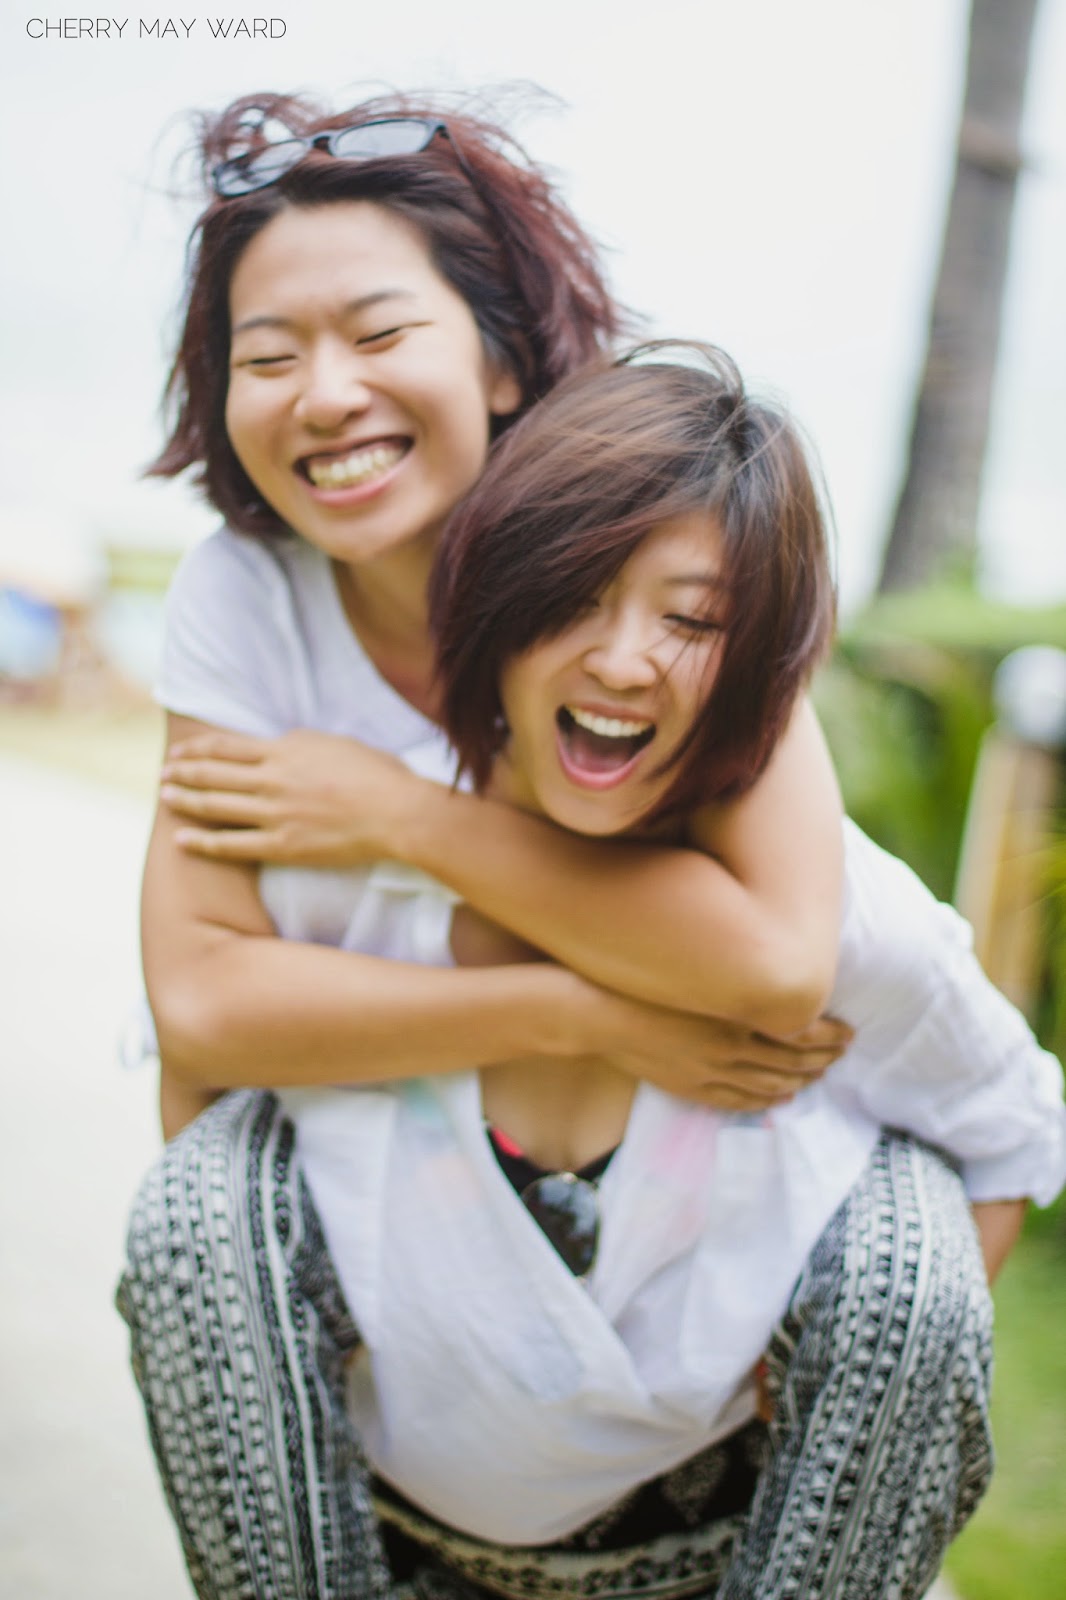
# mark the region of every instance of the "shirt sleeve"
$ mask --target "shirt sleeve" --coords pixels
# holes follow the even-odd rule
[[[155,698],[165,709],[231,730],[269,738],[297,724],[296,699],[303,669],[295,630],[293,601],[284,567],[266,543],[222,529],[188,551],[175,573],[166,601],[164,640]]]
[[[846,837],[846,884],[840,962],[829,1011],[856,1027],[856,1042],[832,1071],[838,1088],[881,1124],[906,1130],[944,1149],[958,1164],[971,1201],[1029,1197],[1046,1206],[1066,1183],[1066,1122],[1062,1070],[1057,1060],[1040,1047],[1022,1016],[989,981],[973,953],[971,929],[953,909],[936,901],[913,872],[848,823]]]

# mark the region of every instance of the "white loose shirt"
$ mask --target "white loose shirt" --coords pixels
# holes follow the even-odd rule
[[[590,1279],[575,1280],[512,1190],[484,1137],[476,1072],[369,1088],[286,1092],[306,1173],[366,1352],[352,1372],[350,1403],[375,1469],[433,1515],[476,1536],[516,1545],[549,1542],[575,1530],[638,1483],[675,1465],[753,1415],[752,1371],[814,1242],[864,1166],[882,1125],[900,1127],[940,1145],[958,1162],[970,1199],[1052,1198],[1066,1179],[1066,1126],[1059,1063],[1039,1048],[1023,1020],[981,974],[963,921],[849,822],[839,974],[829,1008],[859,1030],[845,1058],[789,1105],[755,1117],[712,1112],[640,1085],[623,1142],[600,1183],[601,1244]],[[172,585],[159,698],[168,709],[236,730],[270,736],[301,725],[353,736],[401,755],[425,775],[448,781],[453,765],[442,735],[382,681],[350,632],[326,557],[292,536],[268,545],[223,530],[190,553]],[[260,876],[264,902],[281,934],[414,961],[446,962],[452,896],[408,868],[386,865],[341,874],[267,867]]]

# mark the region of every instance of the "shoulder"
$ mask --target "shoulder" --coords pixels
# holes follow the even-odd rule
[[[308,603],[317,569],[303,554],[302,541],[284,536],[269,543],[221,528],[188,551],[179,565],[168,593],[162,654],[156,697],[167,709],[244,732],[267,735],[308,719],[298,701],[306,647],[303,634],[315,605]],[[328,572],[325,558],[310,552]]]
[[[283,536],[271,543],[235,532],[224,525],[191,547],[183,556],[174,574],[168,593],[168,617],[181,608],[195,603],[214,604],[244,593],[264,595],[290,585],[293,570],[300,567],[295,538]]]

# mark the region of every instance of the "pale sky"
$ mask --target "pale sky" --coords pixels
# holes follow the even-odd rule
[[[966,0],[577,0],[411,0],[384,8],[346,0],[273,0],[225,7],[235,17],[274,12],[276,38],[212,38],[206,12],[187,3],[176,38],[144,36],[131,9],[122,36],[31,39],[27,25],[36,12],[54,26],[63,13],[9,0],[0,29],[6,250],[0,256],[0,538],[70,539],[87,549],[103,529],[134,535],[209,527],[178,487],[138,484],[136,473],[160,443],[158,410],[189,213],[165,195],[186,112],[257,89],[308,90],[342,107],[368,86],[471,88],[525,78],[558,99],[517,123],[526,147],[557,170],[582,221],[609,247],[614,285],[658,333],[709,339],[727,347],[750,378],[785,397],[816,443],[836,511],[844,603],[854,606],[871,587],[896,487],[953,156],[968,15]],[[1007,327],[983,517],[987,581],[1000,593],[1043,600],[1066,596],[1066,384],[1066,206],[1066,0],[1042,0],[1025,142],[1033,160],[1018,209]]]

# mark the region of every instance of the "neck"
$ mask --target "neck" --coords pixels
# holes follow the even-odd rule
[[[533,788],[525,774],[512,759],[509,748],[504,748],[495,759],[490,777],[482,792],[485,797],[496,800],[533,815],[546,818],[546,814],[537,799]]]
[[[381,676],[416,708],[432,718],[436,711],[433,652],[428,629],[427,588],[431,556],[419,551],[403,550],[358,566],[333,562],[337,590],[350,625]]]

